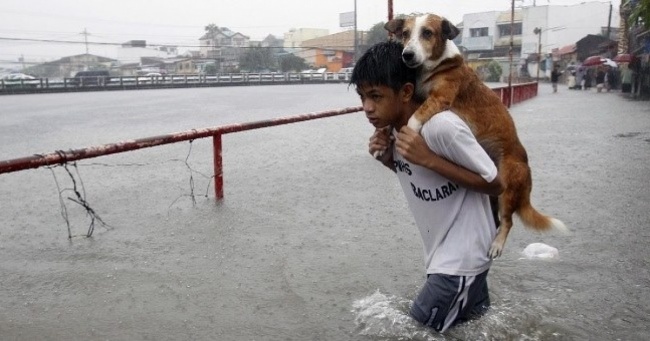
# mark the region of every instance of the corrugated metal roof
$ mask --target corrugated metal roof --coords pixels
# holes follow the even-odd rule
[[[560,48],[557,52],[558,55],[564,55],[576,52],[576,44],[572,44],[570,45],[564,46]]]
[[[326,49],[350,51],[354,50],[354,30],[348,30],[341,32],[332,34],[303,41],[301,45],[304,47],[312,47]],[[366,31],[358,31],[358,44],[362,45],[366,35]]]

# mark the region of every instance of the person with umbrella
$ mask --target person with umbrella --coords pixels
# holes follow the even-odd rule
[[[597,92],[602,92],[602,91],[605,86],[605,78],[606,74],[603,68],[603,66],[599,66],[597,70],[595,80],[596,84]]]
[[[622,93],[629,93],[631,92],[632,84],[632,75],[633,77],[632,71],[627,64],[622,64],[621,71],[621,87]]]
[[[615,70],[615,68],[608,64],[605,66],[606,68],[605,82],[606,84],[607,92],[611,92],[609,91],[617,88],[617,74]]]

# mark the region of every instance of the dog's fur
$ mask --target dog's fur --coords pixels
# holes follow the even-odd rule
[[[435,114],[448,109],[454,112],[466,122],[483,148],[494,161],[504,182],[504,191],[499,197],[499,213],[501,222],[498,233],[490,248],[489,257],[495,258],[501,255],[509,232],[513,224],[512,217],[515,211],[527,227],[541,231],[553,228],[566,231],[564,224],[559,220],[543,215],[533,208],[530,202],[532,180],[526,151],[518,138],[513,120],[498,96],[481,81],[473,70],[466,65],[458,49],[452,41],[459,32],[457,28],[444,18],[431,14],[401,19],[395,19],[388,22],[384,27],[403,41],[404,47],[402,56],[405,63],[411,68],[420,68],[416,89],[418,95],[425,100],[409,120],[408,126],[419,132],[423,124]]]

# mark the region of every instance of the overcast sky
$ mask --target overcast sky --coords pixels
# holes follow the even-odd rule
[[[89,42],[122,43],[131,40],[145,40],[149,43],[187,45],[179,50],[196,49],[191,45],[198,45],[198,39],[204,32],[204,26],[211,23],[240,32],[255,40],[260,40],[270,33],[280,37],[291,28],[324,28],[333,33],[343,30],[339,25],[339,13],[353,11],[355,0],[328,0],[322,1],[300,0],[190,0],[181,1],[159,0],[0,0],[0,38],[19,38],[84,42],[84,36],[80,33],[87,28]],[[510,10],[510,0],[393,0],[395,14],[421,12],[435,13],[446,17],[455,23],[462,21],[463,14],[497,10]],[[70,55],[85,53],[85,44],[53,43],[0,40],[0,63],[17,60],[22,55],[29,61],[47,61]],[[387,0],[357,0],[358,26],[359,30],[367,30],[374,24],[387,19]],[[115,46],[89,45],[90,53],[115,58],[117,54]],[[550,5],[569,5],[585,2],[580,0],[550,0]],[[529,6],[533,4],[533,0],[516,1],[516,6]],[[537,5],[548,5],[549,0],[537,0]],[[617,0],[613,2],[616,9],[621,0]]]

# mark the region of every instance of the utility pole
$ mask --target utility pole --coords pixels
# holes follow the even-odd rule
[[[357,0],[354,0],[354,49],[353,60],[353,64],[356,65],[358,50],[358,42],[357,21]]]
[[[88,54],[89,54],[88,41],[87,36],[88,38],[89,33],[88,33],[86,28],[84,28],[84,31],[80,33],[80,34],[84,35],[86,52],[85,61],[86,66],[85,69],[87,70],[89,69],[89,65]]]
[[[541,65],[541,36],[542,30],[539,26],[534,29],[534,34],[538,34],[538,45],[537,64],[537,73],[536,77],[538,83],[539,81],[539,76]]]
[[[512,85],[512,77],[513,59],[514,39],[513,34],[514,36],[514,16],[515,0],[511,0],[511,12],[510,35],[509,59],[509,68],[508,85],[509,93],[508,108],[510,108],[512,101],[513,96]]]
[[[613,6],[611,2],[610,1],[609,12],[607,30],[607,34],[606,38],[608,39],[612,39],[610,38],[611,32],[611,26],[612,12]]]
[[[85,42],[86,54],[89,54],[88,40],[87,38],[89,34],[86,28],[84,28],[84,31],[79,34],[85,35],[84,36]]]

